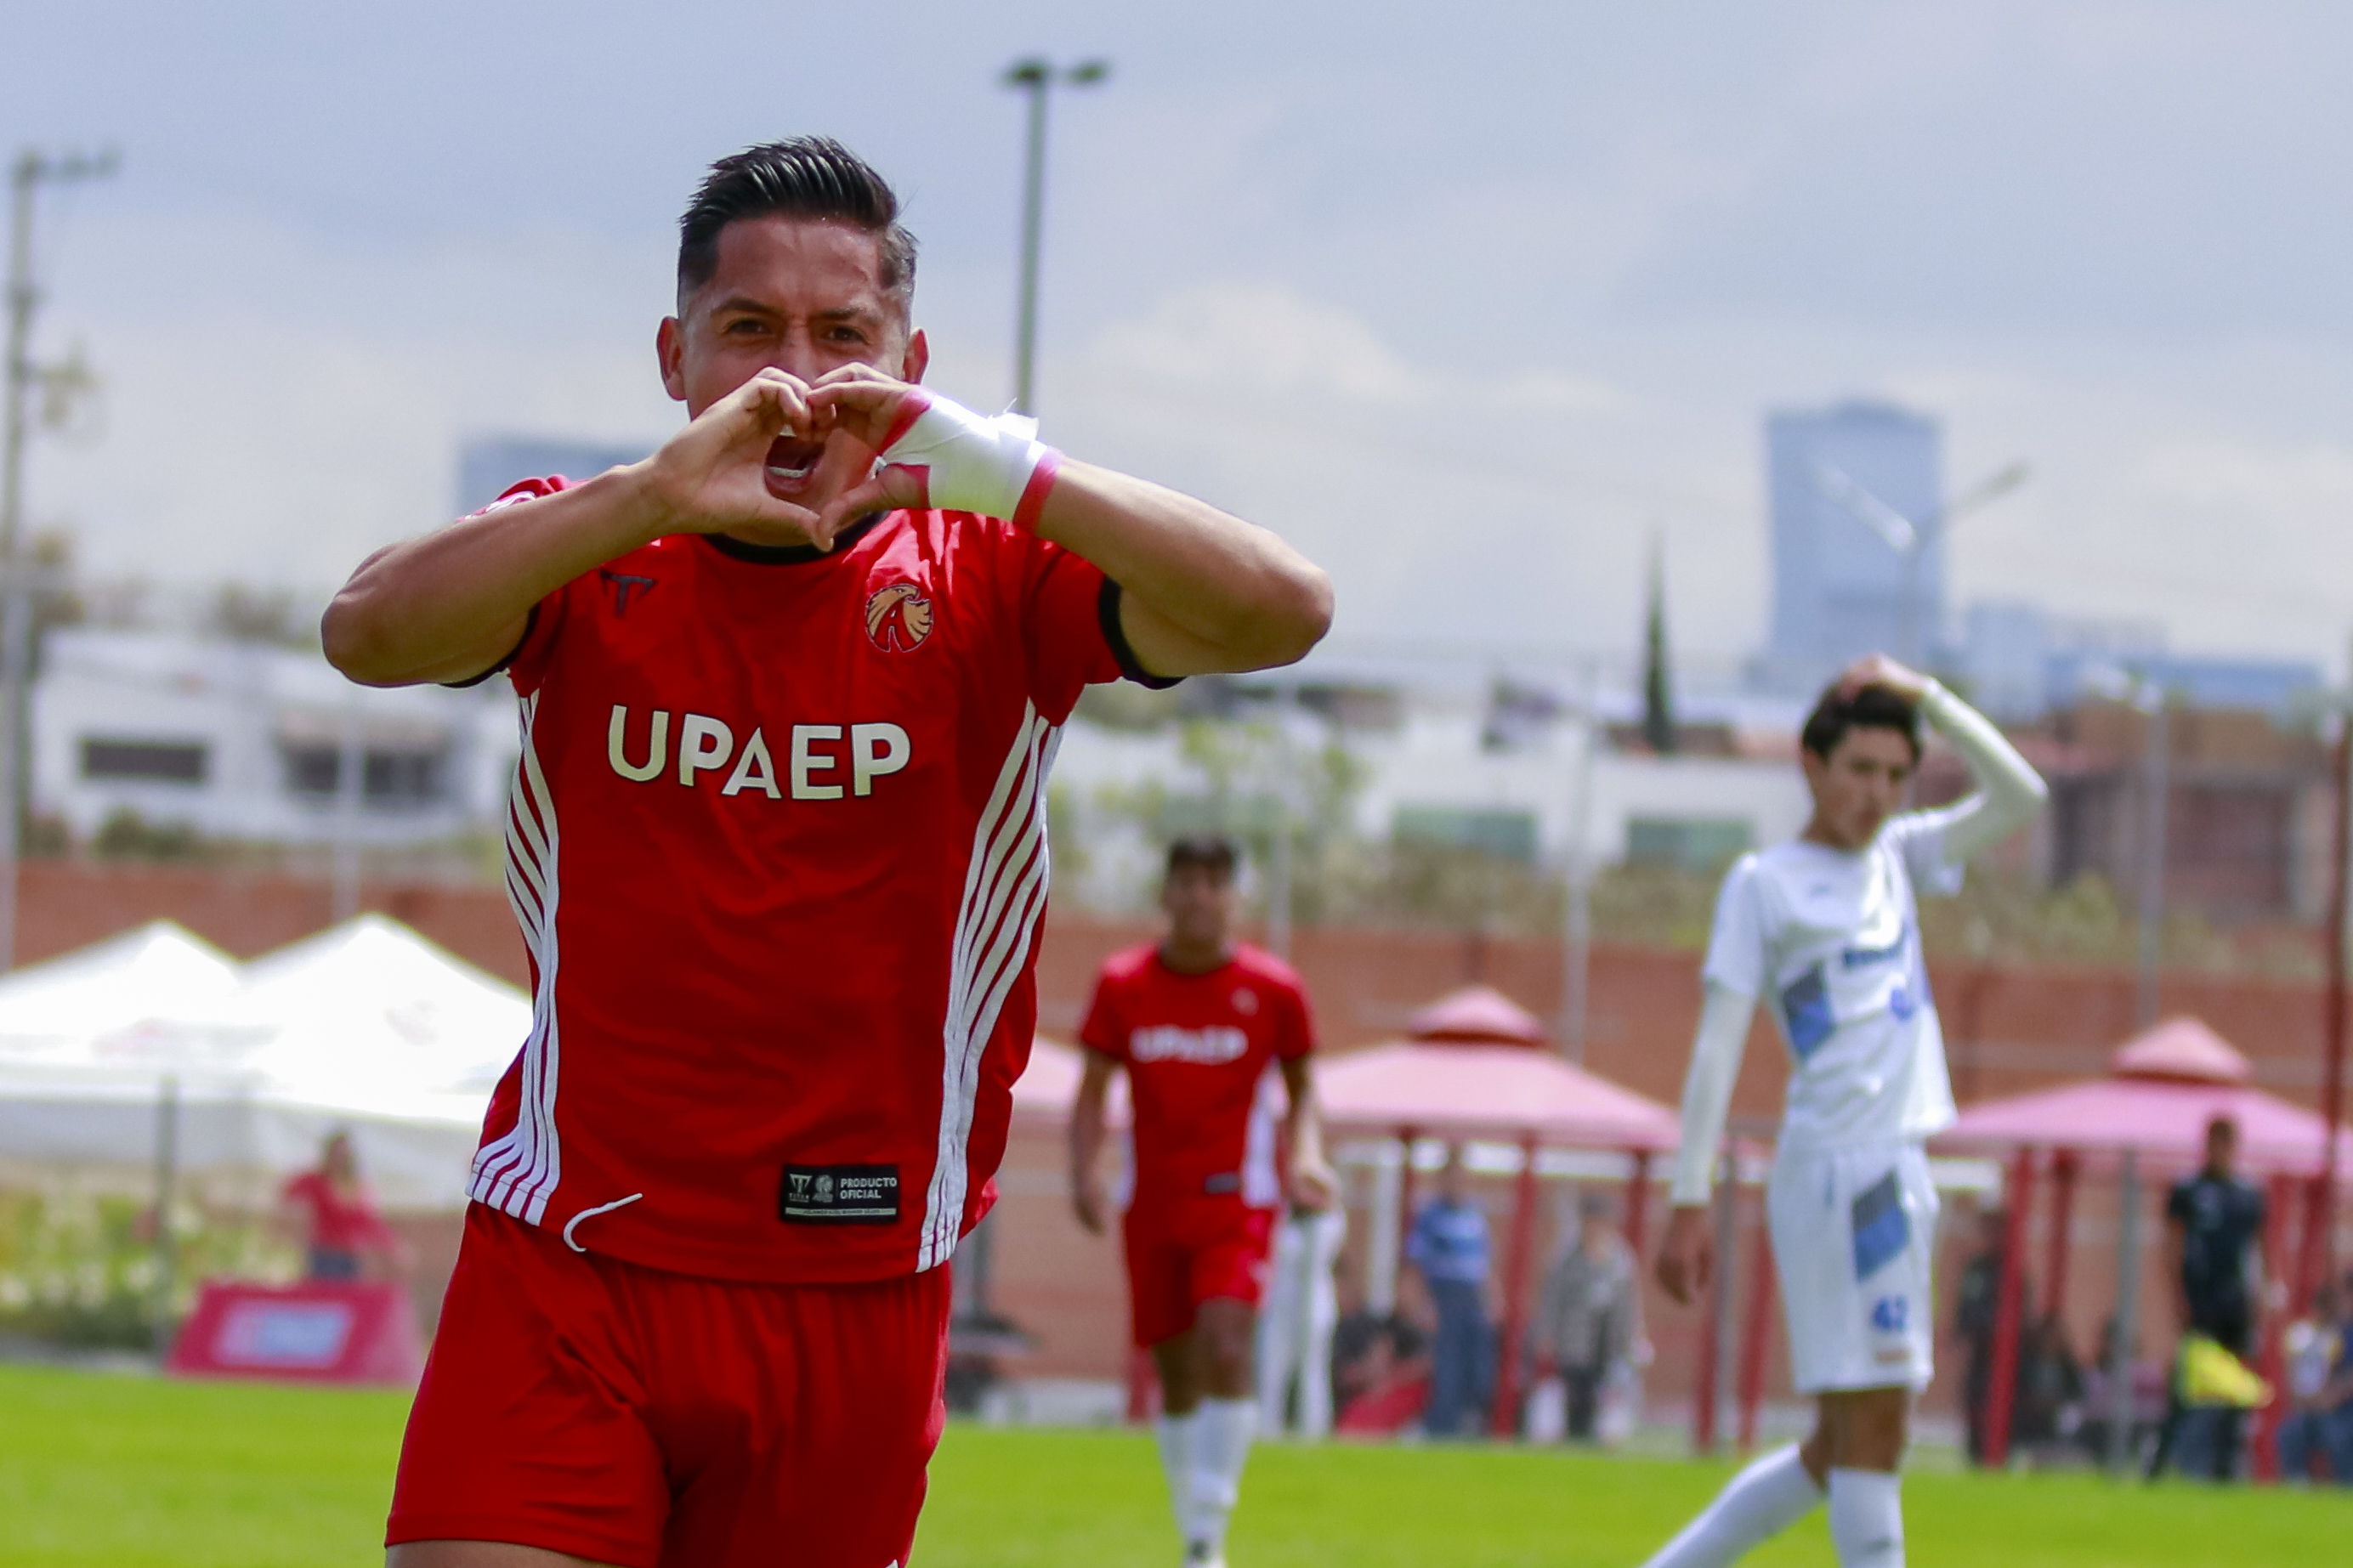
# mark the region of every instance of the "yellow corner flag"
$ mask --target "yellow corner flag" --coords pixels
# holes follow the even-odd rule
[[[2177,1373],[2183,1403],[2193,1405],[2222,1405],[2256,1409],[2269,1405],[2274,1394],[2270,1384],[2231,1352],[2208,1335],[2192,1332],[2182,1339]]]

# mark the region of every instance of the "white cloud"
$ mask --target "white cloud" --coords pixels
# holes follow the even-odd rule
[[[1250,394],[1334,394],[1357,402],[1404,403],[1424,395],[1414,374],[1361,319],[1276,285],[1205,284],[1171,295],[1141,319],[1112,325],[1097,336],[1091,358],[1106,367],[1140,377],[1229,387]]]
[[[1608,414],[1627,406],[1627,394],[1603,381],[1546,366],[1492,374],[1454,368],[1410,364],[1361,316],[1284,285],[1222,282],[1198,285],[1170,294],[1138,319],[1113,324],[1096,336],[1087,356],[1099,374],[1255,395],[1327,396],[1377,407],[1449,405],[1566,416]]]

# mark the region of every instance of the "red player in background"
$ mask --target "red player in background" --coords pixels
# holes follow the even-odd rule
[[[491,1103],[462,1247],[404,1447],[388,1531],[391,1568],[541,1568],[581,1562],[638,1568],[878,1568],[905,1560],[943,1419],[950,1256],[987,1208],[1035,1020],[1034,946],[1047,896],[1046,778],[1061,727],[1085,683],[1240,669],[1295,660],[1329,624],[1327,580],[1271,533],[1162,487],[1060,457],[1015,419],[986,419],[920,387],[929,347],[910,319],[915,254],[889,185],[839,144],[813,137],[754,148],[715,164],[681,221],[676,310],[656,337],[661,380],[691,421],[649,459],[580,481],[530,479],[491,509],[372,557],[336,598],[322,629],[330,660],[364,684],[469,683],[506,669],[520,699],[523,746],[509,809],[507,884],[534,971],[533,1030]]]
[[[1315,1044],[1309,1004],[1296,973],[1273,955],[1233,940],[1235,849],[1224,838],[1184,838],[1170,847],[1162,901],[1170,924],[1164,941],[1116,954],[1105,963],[1081,1037],[1087,1057],[1071,1130],[1073,1203],[1082,1224],[1100,1234],[1107,1209],[1098,1168],[1111,1073],[1127,1070],[1134,1109],[1132,1191],[1123,1226],[1135,1345],[1150,1349],[1162,1387],[1159,1443],[1187,1564],[1223,1564],[1223,1542],[1257,1418],[1250,1360],[1272,1226],[1281,1203],[1320,1211],[1334,1203],[1336,1184],[1324,1158],[1307,1059]],[[1271,1079],[1279,1075],[1289,1095],[1280,1131]],[[1278,1156],[1287,1149],[1288,1183]]]
[[[293,1176],[280,1188],[280,1204],[287,1229],[299,1237],[305,1252],[305,1276],[311,1280],[358,1280],[371,1258],[387,1274],[404,1273],[410,1263],[410,1249],[381,1216],[360,1173],[350,1133],[338,1128],[322,1140],[318,1168]]]

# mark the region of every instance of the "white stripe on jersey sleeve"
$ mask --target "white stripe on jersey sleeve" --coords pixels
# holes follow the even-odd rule
[[[917,1268],[923,1271],[947,1262],[955,1249],[968,1188],[968,1145],[979,1079],[979,1062],[1010,988],[1023,970],[1045,903],[1050,858],[1046,835],[1046,781],[1060,733],[1029,704],[978,823],[951,952],[950,989],[944,1025],[943,1095],[939,1137],[918,1249]]]
[[[533,958],[537,979],[531,1031],[522,1050],[518,1113],[514,1129],[477,1152],[468,1195],[515,1217],[539,1224],[560,1177],[560,1152],[555,1125],[559,1034],[554,998],[558,957],[556,940],[558,828],[554,802],[535,753],[533,731],[539,698],[535,692],[522,703],[522,746],[510,793],[507,826],[506,884],[512,907]]]

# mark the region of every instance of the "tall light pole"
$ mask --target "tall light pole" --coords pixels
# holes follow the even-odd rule
[[[1590,831],[1595,757],[1605,735],[1598,711],[1598,669],[1588,658],[1580,672],[1577,710],[1578,750],[1572,772],[1572,793],[1568,820],[1568,846],[1565,867],[1566,887],[1563,1002],[1559,1035],[1561,1051],[1570,1062],[1582,1066],[1587,1050],[1589,1022],[1592,866],[1587,841]]]
[[[2145,677],[2135,702],[2147,717],[2143,789],[2143,850],[2138,897],[2136,1015],[2138,1026],[2144,1030],[2156,1024],[2160,1000],[2170,760],[2169,715],[2166,690]]]
[[[2162,940],[2168,855],[2167,810],[2170,789],[2170,736],[2169,693],[2158,679],[2147,671],[2130,674],[2113,669],[2094,671],[2084,683],[2084,690],[2121,703],[2144,716],[2145,723],[2137,829],[2139,840],[2137,907],[2136,1026],[2144,1030],[2155,1023],[2161,999]]]
[[[1042,56],[1018,60],[1003,74],[1002,84],[1029,93],[1021,250],[1017,330],[1015,412],[1035,417],[1034,378],[1046,150],[1048,98],[1052,86],[1090,87],[1101,84],[1111,73],[1110,62],[1099,58],[1065,68],[1058,68]]]
[[[1812,467],[1815,488],[1877,533],[1905,561],[1905,583],[1901,609],[1900,658],[1915,668],[1924,658],[1922,573],[1925,552],[1961,517],[1986,505],[2024,483],[2031,473],[2026,462],[2014,463],[1918,521],[1908,517],[1831,464],[1817,461]]]
[[[1097,58],[1061,68],[1041,55],[1018,59],[1003,72],[1001,84],[1028,93],[1020,264],[1018,300],[1014,412],[1035,418],[1035,362],[1046,155],[1048,99],[1053,86],[1092,87],[1108,79],[1110,62]],[[957,1253],[957,1281],[965,1300],[960,1315],[985,1324],[995,1321],[991,1295],[993,1267],[993,1228],[989,1217],[985,1217]]]
[[[33,362],[30,347],[32,322],[41,295],[34,272],[33,238],[36,196],[42,184],[62,185],[111,176],[117,165],[115,153],[48,154],[26,148],[12,167],[5,389],[5,447],[0,447],[0,973],[15,966],[17,875],[27,772],[27,684],[31,654],[31,586],[23,549],[23,474],[31,399],[36,389],[67,378]]]

